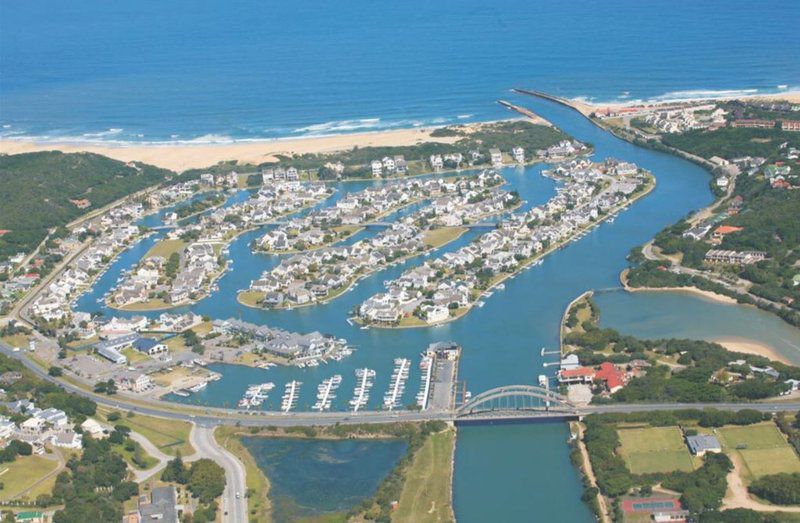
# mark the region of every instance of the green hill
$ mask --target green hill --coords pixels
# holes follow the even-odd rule
[[[0,229],[5,231],[0,238],[0,260],[17,252],[29,252],[45,238],[48,229],[64,225],[85,213],[104,206],[127,195],[163,182],[167,176],[175,175],[171,171],[142,164],[134,166],[96,154],[84,153],[68,154],[53,151],[0,156]]]

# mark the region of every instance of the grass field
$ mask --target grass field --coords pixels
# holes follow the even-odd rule
[[[265,293],[261,292],[251,291],[245,291],[238,293],[237,300],[241,303],[248,306],[254,307],[258,307],[258,302],[264,299]]]
[[[14,462],[0,464],[0,482],[4,485],[0,493],[0,502],[9,500],[35,485],[37,486],[23,496],[29,499],[33,499],[40,494],[51,491],[57,475],[52,476],[38,485],[35,484],[47,475],[56,470],[58,463],[55,459],[50,459],[40,456],[31,455],[17,458]]]
[[[29,340],[27,336],[22,334],[14,334],[16,335],[2,337],[2,340],[9,345],[25,350],[27,350],[29,346]]]
[[[455,439],[455,433],[452,429],[437,434],[433,434],[417,452],[406,476],[406,480],[400,497],[398,510],[392,515],[392,522],[448,522],[453,520],[451,493],[452,470],[451,462]]]
[[[800,460],[794,450],[777,427],[773,422],[766,422],[747,426],[728,426],[717,429],[717,433],[725,450],[729,452],[736,452],[741,456],[744,467],[745,480],[751,481],[761,476],[785,472],[789,473],[800,472]]]
[[[455,240],[467,231],[468,229],[464,227],[444,227],[425,231],[423,240],[425,244],[435,248],[437,248]]]
[[[166,239],[158,242],[146,253],[143,259],[154,256],[160,256],[166,259],[172,254],[180,251],[188,244],[184,241],[179,239],[170,240]]]
[[[678,427],[655,427],[620,429],[618,432],[621,444],[620,453],[624,459],[630,471],[634,474],[641,474],[659,472],[668,472],[677,470],[690,471],[694,469],[691,455],[683,440],[682,433]]]
[[[164,453],[173,456],[179,451],[184,456],[189,456],[195,452],[189,441],[189,436],[191,429],[191,424],[175,420],[154,417],[137,414],[132,417],[128,417],[123,413],[122,417],[112,424],[120,424],[128,427],[132,430],[141,434],[149,440]],[[99,411],[106,415],[111,411],[102,407]]]
[[[122,349],[121,353],[127,357],[130,364],[135,364],[141,362],[146,361],[150,359],[150,357],[143,353],[133,348]]]

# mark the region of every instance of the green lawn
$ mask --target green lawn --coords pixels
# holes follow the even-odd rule
[[[48,474],[54,471],[58,466],[57,460],[34,455],[17,458],[14,462],[0,464],[0,481],[3,485],[0,495],[0,501],[8,501],[33,486]],[[55,475],[38,485],[29,493],[24,496],[34,500],[37,494],[50,491],[55,481]],[[40,488],[49,483],[47,490]]]
[[[659,472],[668,472],[677,470],[690,471],[694,469],[692,458],[690,453],[684,442],[680,429],[675,426],[670,427],[652,427],[619,429],[618,432],[621,444],[620,452],[630,471],[634,474],[641,474]]]
[[[717,434],[726,452],[737,452],[740,456],[745,467],[744,474],[746,480],[751,481],[761,476],[779,473],[791,473],[800,472],[800,460],[794,450],[777,427],[772,421],[748,426],[728,426],[717,429]]]
[[[179,239],[169,240],[171,239],[164,239],[155,244],[145,255],[142,259],[155,256],[160,256],[168,259],[170,255],[174,253],[179,252],[187,245],[187,242]]]
[[[465,233],[468,229],[464,227],[440,227],[442,228],[433,229],[426,231],[423,238],[424,243],[432,247],[437,248],[453,241]]]
[[[189,456],[195,452],[189,440],[191,427],[190,423],[137,414],[132,417],[127,417],[126,413],[122,413],[122,418],[112,423],[127,426],[132,430],[141,434],[149,440],[165,454],[174,455],[179,451],[184,456]],[[106,415],[108,410],[104,409],[98,409]]]
[[[398,510],[393,514],[392,521],[399,522],[438,522],[453,521],[451,494],[452,469],[451,462],[455,440],[455,432],[451,429],[430,436],[423,446],[417,451],[412,464],[407,471],[406,480],[400,497]]]

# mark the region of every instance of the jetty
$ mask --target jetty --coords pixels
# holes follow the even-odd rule
[[[369,392],[374,384],[373,379],[376,373],[373,369],[362,368],[356,370],[355,374],[359,381],[357,386],[355,387],[353,399],[350,400],[350,405],[353,411],[357,413],[359,409],[365,407],[369,400]]]
[[[420,389],[416,398],[418,407],[423,411],[428,408],[428,401],[430,396],[431,384],[434,362],[434,357],[427,355],[423,355],[420,363],[420,367],[422,374]]]
[[[497,100],[497,103],[530,119],[535,123],[548,126],[550,127],[554,127],[552,123],[537,114],[529,109],[518,105],[513,104],[507,101],[500,99],[502,100]]]
[[[326,379],[318,386],[317,401],[312,407],[312,409],[320,412],[330,410],[332,404],[332,400],[336,398],[335,393],[342,381],[342,376],[338,374]]]
[[[395,366],[391,378],[389,390],[384,397],[384,407],[390,410],[400,406],[401,399],[405,391],[405,383],[408,378],[410,369],[410,360],[406,358],[397,358],[394,360]]]
[[[299,393],[299,386],[303,383],[297,380],[293,380],[286,384],[284,394],[282,398],[281,410],[285,413],[290,412],[297,404]]]

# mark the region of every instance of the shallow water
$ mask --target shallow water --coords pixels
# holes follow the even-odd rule
[[[379,484],[388,474],[406,451],[407,443],[401,440],[317,440],[244,437],[242,441],[270,481],[270,498],[273,504],[273,518],[275,522],[294,521],[300,518],[348,510],[375,492]]]

